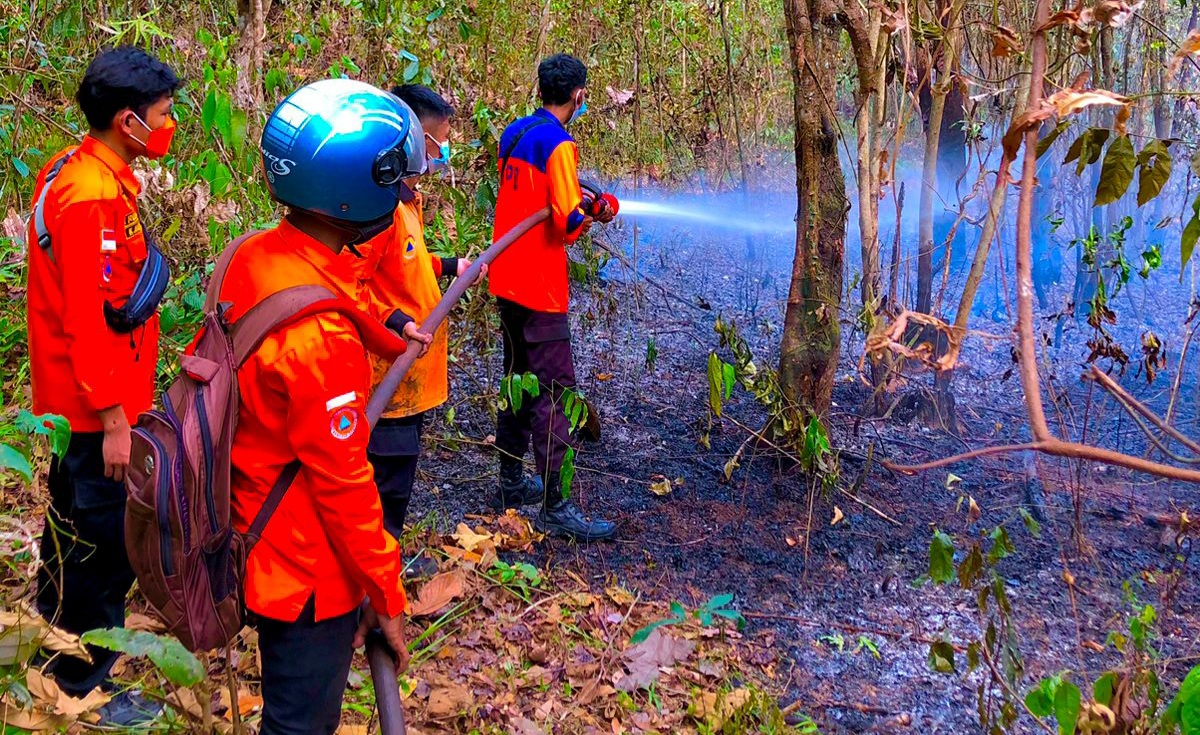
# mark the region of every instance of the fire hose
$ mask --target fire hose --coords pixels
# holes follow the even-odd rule
[[[381,735],[407,735],[400,690],[396,683],[394,654],[380,631],[376,630],[368,634],[366,650],[375,692]],[[434,334],[460,299],[477,279],[484,265],[489,264],[516,240],[550,217],[551,211],[548,206],[528,216],[496,241],[475,260],[465,273],[454,281],[430,314],[420,325],[425,334]],[[406,350],[395,361],[368,401],[366,415],[369,426],[373,428],[408,371],[420,355],[420,344],[410,340]],[[615,216],[620,206],[616,197],[582,181],[583,195],[582,209],[587,216],[595,217],[610,209]]]
[[[381,735],[406,735],[406,727],[400,691],[396,682],[394,654],[382,634],[377,630],[368,635],[366,648],[376,699]],[[421,324],[422,331],[433,335],[459,300],[476,280],[485,264],[489,264],[517,239],[549,217],[551,212],[548,206],[530,215],[497,240],[475,260],[467,271],[453,282],[431,313]],[[368,424],[373,428],[408,371],[419,356],[421,344],[411,340],[406,350],[395,361],[369,400],[366,409]]]

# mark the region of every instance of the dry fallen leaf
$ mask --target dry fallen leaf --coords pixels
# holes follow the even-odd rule
[[[1005,26],[998,26],[993,36],[993,46],[991,52],[991,56],[995,58],[1007,58],[1023,51],[1024,47],[1022,41],[1015,31]]]
[[[27,606],[22,604],[17,611],[0,611],[0,666],[4,666],[23,663],[31,657],[39,647],[49,651],[57,652],[91,662],[90,655],[79,641],[79,637],[52,626],[39,614]]]
[[[844,515],[838,506],[835,505],[833,511],[833,516],[830,525],[832,526],[836,525],[844,519]]]
[[[336,735],[369,735],[370,731],[367,725],[357,724],[340,725],[335,734]],[[408,731],[411,732],[411,727]]]
[[[486,543],[491,542],[492,536],[486,533],[479,533],[473,530],[464,523],[459,523],[456,531],[452,536],[462,548],[469,552],[473,552]]]
[[[1045,103],[1053,107],[1059,118],[1076,113],[1088,107],[1096,105],[1120,105],[1127,106],[1131,103],[1130,99],[1110,91],[1099,89],[1080,91],[1073,89],[1068,89],[1057,92],[1046,99]]]
[[[606,382],[611,381],[615,376],[611,373],[599,373],[596,375],[596,379],[601,382]]]
[[[649,488],[650,492],[658,496],[664,496],[669,494],[673,491],[673,486],[670,480],[663,476],[659,475],[653,475]]]
[[[66,718],[49,713],[30,710],[19,709],[6,700],[0,700],[0,720],[4,725],[32,732],[40,732],[57,731],[65,728],[68,723]]]
[[[689,713],[698,720],[707,723],[711,732],[720,732],[728,720],[751,701],[751,694],[747,688],[738,688],[727,693],[701,692],[689,709]]]
[[[426,711],[429,716],[436,719],[445,719],[461,714],[469,708],[473,701],[473,697],[470,691],[460,685],[452,684],[452,685],[433,689],[430,694]]]
[[[629,103],[634,96],[634,90],[620,90],[616,89],[611,86],[607,86],[606,91],[613,104],[617,106],[623,106]]]
[[[1200,30],[1193,30],[1173,57],[1168,70],[1169,75],[1174,76],[1178,71],[1185,59],[1189,56],[1196,56],[1200,55]]]
[[[138,613],[134,613],[127,616],[124,627],[130,630],[156,633],[160,633],[166,630],[165,626],[158,620],[144,614]]]
[[[622,588],[613,586],[605,589],[606,596],[613,602],[623,607],[626,607],[633,604],[635,600],[634,595]]]
[[[671,666],[688,658],[697,646],[694,641],[676,639],[655,628],[643,642],[627,650],[623,655],[629,673],[616,682],[617,689],[628,692],[648,687],[658,678],[660,668]]]
[[[419,590],[415,601],[410,600],[409,615],[414,616],[431,615],[441,610],[457,598],[462,596],[464,589],[464,582],[461,574],[457,571],[440,573],[421,586]]]

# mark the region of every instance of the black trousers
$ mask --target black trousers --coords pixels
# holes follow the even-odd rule
[[[374,474],[382,502],[385,528],[398,540],[402,534],[415,480],[425,414],[421,413],[409,417],[399,418],[381,418],[372,431],[368,447],[368,457],[374,468]]]
[[[502,457],[522,458],[532,443],[537,472],[544,478],[560,470],[568,447],[574,446],[563,404],[563,391],[576,385],[568,317],[564,314],[534,311],[504,299],[497,299],[504,349],[504,372],[506,376],[532,373],[538,378],[540,391],[536,399],[525,396],[520,411],[514,411],[512,405],[497,414],[496,446]]]
[[[255,616],[255,624],[259,634],[259,646],[262,662],[262,695],[264,700],[261,735],[333,735],[339,726],[342,702],[353,655],[352,643],[359,619],[358,610],[330,619],[314,623],[314,603],[311,598],[295,623]]]
[[[125,550],[124,516],[126,496],[124,484],[105,478],[102,452],[103,432],[74,432],[64,457],[52,459],[49,476],[50,501],[40,547],[42,564],[38,573],[37,608],[42,615],[69,632],[80,634],[95,629],[124,626],[125,600],[135,578]],[[93,664],[61,655],[50,664],[50,671],[63,691],[77,697],[104,683],[118,654],[89,646]]]

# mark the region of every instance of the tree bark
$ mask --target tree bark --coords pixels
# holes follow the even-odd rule
[[[844,181],[837,152],[837,127],[831,94],[836,87],[834,59],[840,54],[839,4],[833,0],[786,0],[785,11],[794,86],[794,97],[797,200],[797,227],[795,253],[781,346],[780,383],[785,396],[804,409],[820,416],[829,409],[840,348],[839,313],[843,281],[845,225],[848,208]]]

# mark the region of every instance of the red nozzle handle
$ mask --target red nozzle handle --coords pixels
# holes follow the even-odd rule
[[[619,202],[615,195],[608,193],[603,193],[599,199],[604,203],[606,208],[610,210],[615,217],[619,212]]]

